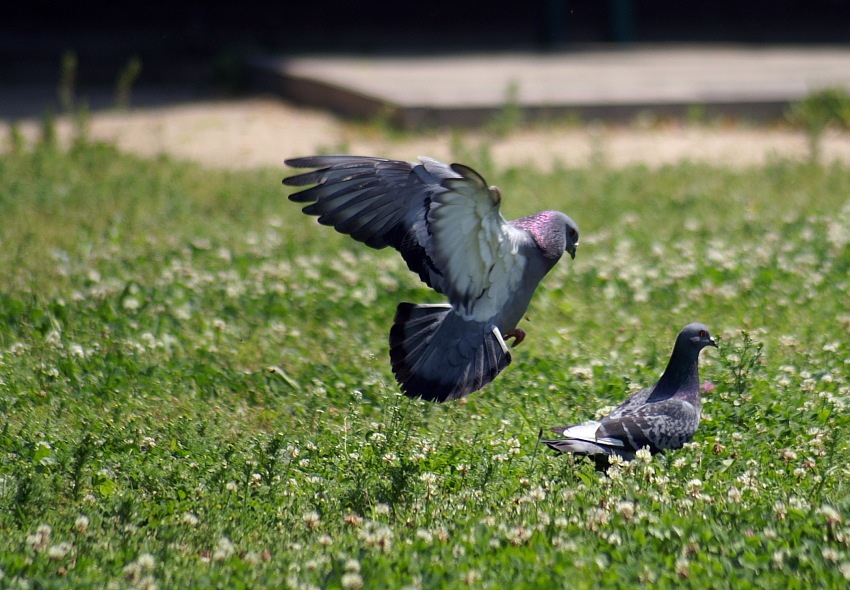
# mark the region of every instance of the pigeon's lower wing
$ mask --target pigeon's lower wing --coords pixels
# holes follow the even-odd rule
[[[447,165],[436,161],[423,159],[423,164],[369,157],[341,155],[330,155],[289,159],[284,163],[295,168],[317,168],[312,171],[285,178],[282,182],[288,186],[315,186],[289,195],[291,201],[308,204],[302,211],[307,214],[318,216],[318,221],[376,249],[392,246],[400,252],[411,270],[417,273],[424,282],[439,292],[443,292],[440,272],[434,265],[425,248],[429,240],[426,217],[434,193],[446,191],[439,184],[447,178],[457,176]]]
[[[444,290],[453,306],[462,314],[472,320],[485,321],[499,313],[519,286],[527,260],[519,248],[529,240],[524,232],[509,225],[499,211],[500,195],[495,187],[488,188],[482,177],[470,168],[454,163],[450,168],[458,175],[441,182],[446,191],[435,194],[426,219],[433,238],[427,253],[445,278]]]
[[[680,448],[691,439],[699,422],[699,411],[692,403],[674,398],[645,405],[628,414],[614,418],[608,417],[601,420],[597,434],[600,438],[620,440],[626,448],[636,451],[647,446],[653,453],[663,450]]]

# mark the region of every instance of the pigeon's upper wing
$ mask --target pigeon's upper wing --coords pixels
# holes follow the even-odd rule
[[[439,292],[443,292],[441,273],[434,265],[425,249],[429,239],[426,217],[434,193],[446,191],[440,184],[446,178],[457,176],[447,165],[431,160],[423,160],[423,164],[369,157],[335,155],[305,157],[286,160],[286,164],[295,168],[318,168],[316,170],[285,178],[284,184],[290,186],[315,186],[289,195],[291,201],[310,204],[303,208],[304,213],[318,216],[318,221],[374,248],[394,247],[400,252],[411,270],[417,273],[424,282]]]
[[[489,189],[479,174],[467,167],[456,164],[450,166],[429,158],[420,158],[421,164],[377,158],[353,156],[315,156],[287,160],[285,164],[297,168],[318,168],[313,171],[286,178],[283,183],[290,186],[316,185],[290,195],[291,201],[309,203],[302,211],[318,217],[318,221],[374,248],[393,247],[399,250],[411,270],[436,291],[446,294],[454,307],[467,319],[485,321],[497,314],[520,284],[526,259],[519,251],[527,236],[523,231],[509,225],[499,211],[500,197],[497,188]]]
[[[500,193],[495,187],[488,188],[481,176],[466,166],[452,164],[451,169],[458,176],[445,179],[442,184],[446,191],[435,194],[428,215],[428,226],[433,238],[427,251],[436,266],[445,277],[444,290],[452,304],[466,317],[478,321],[484,321],[500,312],[523,279],[523,273],[527,260],[519,248],[530,241],[525,232],[509,225],[499,211]]]
[[[623,402],[607,415],[607,420],[615,419],[628,414],[643,406],[654,390],[654,387],[649,387],[633,393]]]
[[[628,447],[635,450],[648,446],[651,452],[667,449],[679,448],[692,438],[699,420],[699,410],[689,402],[674,398],[663,401],[642,406],[626,415],[614,418],[608,417],[602,419],[596,434],[597,438],[606,440],[613,439],[621,441]]]

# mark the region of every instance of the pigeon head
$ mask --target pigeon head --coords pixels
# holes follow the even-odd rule
[[[711,335],[708,328],[704,324],[698,323],[691,323],[684,327],[677,337],[676,348],[682,347],[691,351],[694,356],[698,356],[700,351],[707,346],[711,346],[718,347],[716,341]]]
[[[536,214],[515,220],[511,223],[515,226],[529,232],[546,257],[557,261],[566,251],[574,260],[579,241],[579,229],[577,225],[570,217],[559,211],[544,211]]]
[[[579,242],[579,229],[576,223],[568,216],[564,215],[565,220],[565,232],[566,238],[565,251],[569,253],[572,259],[574,259]]]

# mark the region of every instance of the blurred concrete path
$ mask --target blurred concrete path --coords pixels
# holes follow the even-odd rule
[[[79,87],[75,105],[87,104],[92,114],[86,129],[91,138],[115,143],[120,149],[148,157],[164,154],[218,168],[282,167],[283,158],[319,152],[355,153],[405,159],[426,155],[450,161],[487,150],[499,167],[526,166],[546,170],[561,166],[634,165],[660,166],[686,160],[739,167],[757,165],[783,158],[806,159],[808,148],[806,133],[783,124],[751,126],[713,117],[712,107],[729,106],[731,92],[751,107],[776,108],[822,85],[850,82],[850,49],[716,49],[682,48],[677,52],[646,48],[632,51],[579,52],[563,54],[380,60],[337,59],[292,61],[288,67],[300,64],[305,81],[323,66],[338,72],[339,80],[360,80],[363,92],[389,88],[414,105],[417,92],[433,105],[448,104],[447,111],[479,108],[489,116],[503,108],[507,87],[514,83],[519,105],[549,103],[557,87],[578,106],[599,99],[599,108],[635,114],[655,96],[656,104],[703,105],[707,119],[701,124],[689,124],[686,119],[629,118],[629,125],[604,122],[590,125],[558,124],[508,126],[503,134],[486,128],[459,133],[450,125],[400,134],[378,125],[363,125],[335,115],[319,101],[300,96],[301,105],[265,94],[229,98],[192,89],[190,85],[133,88],[131,109],[115,109],[114,88]],[[14,125],[29,144],[38,140],[47,107],[57,114],[56,127],[61,144],[68,145],[75,134],[75,121],[58,109],[56,83],[0,87],[0,154],[9,147]],[[850,131],[829,130],[823,138],[823,160],[850,162]],[[356,91],[330,86],[346,106],[356,105]],[[328,80],[310,82],[325,97]],[[489,95],[490,105],[480,106]]]
[[[584,50],[554,53],[520,53],[410,57],[258,57],[249,62],[251,79],[257,88],[273,91],[295,102],[329,109],[337,114],[363,117],[390,116],[403,125],[477,125],[491,118],[508,104],[516,104],[532,117],[578,115],[585,119],[626,120],[647,109],[662,115],[686,113],[689,108],[700,107],[707,115],[728,114],[758,119],[778,117],[789,103],[823,87],[841,85],[850,88],[850,47],[640,46],[622,49]]]

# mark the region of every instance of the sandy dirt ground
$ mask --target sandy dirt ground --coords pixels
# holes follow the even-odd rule
[[[435,131],[419,135],[382,133],[369,126],[349,123],[322,111],[294,106],[272,97],[208,101],[123,111],[100,111],[91,116],[90,137],[116,143],[122,150],[146,156],[164,154],[214,167],[245,169],[267,166],[281,166],[284,158],[324,151],[374,155],[410,160],[422,155],[451,160],[453,152],[453,134],[449,131]],[[475,149],[486,142],[496,163],[501,166],[533,166],[546,170],[554,165],[579,166],[601,157],[612,167],[643,163],[653,167],[686,159],[735,166],[759,165],[773,158],[805,158],[809,149],[804,133],[782,128],[756,128],[743,125],[715,126],[633,125],[552,126],[544,129],[519,130],[499,139],[480,133],[458,133],[465,149]],[[829,132],[823,140],[823,159],[850,162],[850,133]],[[16,121],[23,136],[31,141],[38,136],[41,121],[31,118]],[[60,139],[67,142],[72,135],[73,123],[60,117],[57,125]],[[7,146],[11,120],[0,118],[0,146]]]

